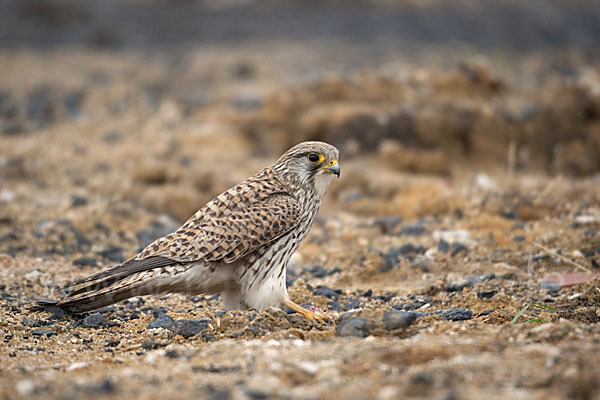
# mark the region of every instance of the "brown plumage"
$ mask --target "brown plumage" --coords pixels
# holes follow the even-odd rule
[[[339,176],[338,149],[323,142],[304,142],[293,147],[281,156],[273,166],[264,169],[242,183],[222,193],[199,210],[175,232],[156,240],[138,254],[123,263],[74,283],[69,288],[71,293],[55,304],[72,312],[82,312],[105,306],[133,296],[171,292],[194,294],[222,294],[226,309],[281,307],[287,305],[309,318],[315,315],[290,301],[285,284],[285,268],[291,256],[308,233],[333,174]]]

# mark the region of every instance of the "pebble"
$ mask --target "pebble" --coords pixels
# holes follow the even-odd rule
[[[350,298],[349,301],[345,302],[344,305],[344,311],[349,311],[360,307],[360,302],[358,298],[352,297],[354,298]]]
[[[477,276],[469,276],[458,282],[449,282],[446,287],[446,291],[451,292],[462,291],[466,287],[470,287],[477,283],[483,282],[483,281],[495,279],[495,274],[491,273]]]
[[[394,230],[396,226],[403,222],[403,218],[400,216],[391,216],[387,217],[377,218],[374,222],[375,225],[380,226],[383,234],[388,234]]]
[[[332,301],[328,303],[328,306],[329,310],[334,310],[332,311],[340,312],[341,311],[341,307],[338,301],[334,300],[332,300]]]
[[[517,243],[520,243],[525,241],[527,239],[523,236],[521,235],[517,235],[513,237],[513,241]]]
[[[437,248],[438,252],[445,253],[449,251],[449,248],[450,246],[448,242],[442,239],[442,240],[439,241],[438,244]]]
[[[360,295],[363,297],[367,297],[367,298],[372,296],[373,292],[373,290],[372,289],[368,289]]]
[[[53,88],[46,86],[41,86],[29,93],[26,106],[26,114],[28,118],[32,123],[35,128],[40,128],[55,121],[56,117],[56,108],[54,102],[55,94]]]
[[[111,379],[107,378],[98,384],[93,384],[83,388],[88,392],[100,394],[109,394],[117,392],[117,387]]]
[[[318,285],[316,289],[313,292],[314,295],[320,295],[331,299],[332,298],[336,298],[343,292],[339,289],[335,290],[323,285]]]
[[[87,266],[92,267],[96,267],[99,265],[98,264],[97,260],[91,257],[79,257],[73,261],[73,265],[82,267]]]
[[[71,198],[71,207],[78,207],[83,206],[88,204],[88,199],[83,196],[77,195],[73,195]]]
[[[124,261],[123,250],[122,248],[116,246],[112,246],[100,252],[100,255],[105,258],[112,262],[120,262]]]
[[[478,314],[477,317],[484,316],[488,315],[494,312],[494,310],[490,309],[486,310],[485,310]]]
[[[446,320],[453,321],[470,320],[473,315],[473,311],[469,309],[463,308],[455,308],[453,309],[446,310],[441,313],[443,319]]]
[[[341,314],[342,316],[339,324],[336,330],[337,335],[343,337],[364,337],[368,336],[373,326],[373,323],[367,319],[358,317],[352,317],[351,312],[349,316],[345,316],[350,313]]]
[[[141,348],[147,350],[151,350],[156,349],[162,345],[158,342],[149,338],[148,338],[146,339],[145,339],[141,346]]]
[[[414,223],[416,224],[408,224],[404,226],[401,230],[398,235],[414,236],[418,236],[422,235],[426,233],[426,229],[423,225],[419,223]]]
[[[74,90],[64,97],[64,104],[70,119],[76,119],[80,118],[82,114],[81,111],[81,106],[83,102],[86,93],[82,90]]]
[[[453,257],[457,255],[462,252],[463,252],[465,256],[468,252],[468,248],[463,243],[459,242],[454,242],[451,247],[451,256]]]
[[[399,311],[393,310],[395,311],[389,311],[384,313],[382,320],[384,325],[387,330],[393,330],[408,327],[418,318],[427,314],[423,313],[415,312],[409,312]]]
[[[175,321],[167,314],[163,311],[153,311],[153,315],[155,319],[148,324],[146,328],[147,329],[164,328],[173,331],[175,327]]]
[[[105,325],[106,323],[101,313],[95,313],[90,315],[83,318],[82,322],[82,326],[85,328],[97,328]]]
[[[341,272],[340,268],[335,267],[337,268],[328,269],[321,267],[323,266],[315,265],[310,265],[303,269],[306,271],[310,273],[316,278],[322,278],[336,273]]]
[[[30,318],[25,318],[22,320],[22,324],[25,326],[30,327],[40,327],[46,325],[46,322],[38,319]]]
[[[209,329],[211,320],[207,318],[198,318],[200,319],[186,320],[188,319],[179,320],[175,321],[174,332],[182,336],[187,339]]]
[[[561,287],[559,283],[554,281],[542,281],[540,284],[541,289],[547,289],[549,293],[554,293],[560,291]]]
[[[490,291],[483,291],[477,292],[477,297],[480,299],[489,299],[493,297],[497,292],[496,290],[492,290]]]
[[[45,335],[48,337],[50,337],[57,334],[57,332],[50,330],[35,330],[30,333],[35,336],[41,336]]]

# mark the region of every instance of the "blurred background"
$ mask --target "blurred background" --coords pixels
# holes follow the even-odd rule
[[[7,398],[93,398],[105,394],[131,398],[447,398],[589,398],[598,397],[599,294],[597,284],[600,257],[600,2],[596,0],[0,0],[0,332],[7,350],[0,352],[0,393]],[[334,316],[334,323],[317,325],[274,310],[223,313],[219,297],[153,296],[100,310],[91,328],[85,316],[65,318],[27,310],[32,298],[57,298],[65,285],[128,258],[158,237],[172,232],[207,201],[271,164],[289,147],[304,140],[323,140],[340,148],[341,177],[332,183],[316,222],[286,270],[289,294],[298,304],[315,305]],[[190,338],[151,328],[152,319],[167,312],[179,323],[191,318],[212,318],[211,330]],[[418,311],[418,321],[390,318],[406,311]],[[576,268],[587,272],[583,278],[566,274]],[[370,337],[368,341],[348,341],[346,336]]]
[[[166,212],[182,222],[206,200],[274,161],[288,147],[303,140],[324,140],[341,149],[344,178],[333,189],[332,199],[346,202],[345,209],[371,214],[406,214],[390,205],[374,206],[370,198],[392,199],[408,173],[451,180],[487,173],[589,176],[600,171],[600,8],[596,1],[503,0],[415,1],[362,0],[347,1],[153,0],[5,0],[0,3],[0,177],[12,187],[3,197],[14,200],[17,186],[28,183],[27,190],[43,190],[46,203],[94,196],[111,200],[123,197],[152,211]]]

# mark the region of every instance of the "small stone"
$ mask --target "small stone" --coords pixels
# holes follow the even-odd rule
[[[79,257],[73,261],[73,265],[82,267],[87,266],[92,267],[96,267],[99,265],[98,264],[97,260],[91,257]]]
[[[161,346],[159,342],[156,341],[149,338],[145,339],[141,346],[143,350],[151,350],[156,349]]]
[[[35,330],[32,332],[32,335],[37,336],[41,336],[45,335],[48,337],[50,337],[57,334],[55,331],[49,330]]]
[[[437,248],[438,252],[444,253],[448,252],[450,246],[448,242],[442,239],[442,240],[439,241],[438,244]]]
[[[38,319],[30,318],[25,318],[22,320],[22,324],[25,326],[30,327],[40,327],[46,325],[46,323],[45,322]]]
[[[496,290],[492,290],[490,291],[485,291],[477,292],[477,297],[480,299],[489,299],[493,297],[497,292]]]
[[[268,393],[262,390],[254,388],[246,388],[244,392],[245,392],[246,396],[252,399],[256,400],[260,400],[267,399],[271,397]]]
[[[207,318],[198,318],[200,319],[188,320],[179,320],[175,321],[174,332],[182,336],[187,339],[209,329],[210,324],[211,320]]]
[[[116,347],[120,344],[120,340],[107,340],[105,346],[106,347]]]
[[[396,227],[398,225],[403,222],[403,218],[400,216],[391,216],[389,217],[385,217],[379,218],[374,221],[375,225],[376,225],[380,226],[383,234],[388,234],[393,231]]]
[[[100,252],[100,255],[105,258],[112,262],[120,262],[124,261],[123,250],[122,248],[116,246],[112,246]]]
[[[320,295],[329,298],[336,298],[341,294],[341,290],[337,289],[338,290],[335,290],[323,285],[318,285],[316,289],[313,292],[314,295]]]
[[[478,314],[477,317],[484,316],[488,315],[494,312],[494,310],[490,309],[486,310],[485,310]]]
[[[372,296],[373,292],[373,290],[372,289],[368,289],[360,295],[363,297],[367,297],[367,298]]]
[[[452,309],[446,310],[441,313],[443,320],[457,321],[466,320],[471,319],[473,315],[473,311],[465,308],[456,308]]]
[[[342,337],[346,337],[350,336],[355,337],[364,337],[368,336],[371,329],[372,329],[373,323],[365,318],[353,318],[351,315],[344,318],[344,313],[336,330],[337,335]]]
[[[341,311],[341,307],[338,301],[334,300],[332,300],[332,301],[328,303],[328,306],[329,310],[334,310],[332,311],[340,312]]]
[[[426,233],[426,229],[423,225],[419,223],[414,223],[416,224],[408,224],[403,227],[399,233],[399,235],[414,236],[418,236],[422,235]]]
[[[540,287],[543,289],[547,289],[549,293],[554,293],[560,291],[561,287],[559,283],[554,281],[544,281],[540,283]]]
[[[82,196],[77,195],[73,195],[71,198],[71,206],[74,207],[78,207],[83,206],[88,204],[88,202],[86,198]]]
[[[167,314],[163,311],[153,311],[153,315],[155,319],[148,324],[146,328],[147,329],[163,328],[169,330],[174,331],[175,327],[175,321]]]
[[[114,393],[118,390],[116,386],[112,381],[111,379],[107,378],[98,384],[88,386],[84,388],[87,391],[91,393],[105,394],[109,394]]]
[[[425,315],[424,313],[396,311],[389,311],[384,313],[382,320],[384,325],[387,330],[392,330],[409,327],[417,318]]]
[[[82,90],[75,90],[68,94],[64,99],[64,104],[70,119],[76,119],[81,117],[81,106],[83,102],[86,93]]]
[[[584,231],[584,235],[587,237],[595,236],[597,232],[596,229],[592,228],[588,228]]]
[[[345,302],[344,305],[344,311],[349,311],[357,308],[360,306],[360,302],[358,298],[352,297],[354,298],[350,298],[349,301]]]
[[[523,236],[521,235],[517,235],[513,237],[513,241],[517,243],[520,243],[525,241],[527,239]]]
[[[451,249],[451,256],[453,257],[457,255],[462,252],[465,256],[468,252],[468,248],[463,244],[459,242],[456,242],[452,244]]]
[[[82,326],[85,328],[97,328],[102,326],[106,324],[106,322],[103,317],[101,313],[95,313],[83,318],[82,322]]]

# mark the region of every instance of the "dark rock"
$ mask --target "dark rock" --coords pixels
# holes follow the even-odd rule
[[[81,111],[81,107],[86,93],[82,90],[74,90],[67,95],[64,99],[64,103],[69,119],[76,119],[80,118],[82,114]]]
[[[446,310],[441,313],[443,320],[457,321],[466,320],[471,319],[473,315],[473,311],[465,308],[456,308],[452,309]]]
[[[101,394],[109,394],[117,392],[117,387],[110,378],[106,378],[100,383],[95,385],[91,385],[84,388],[87,392]]]
[[[92,267],[96,267],[99,265],[98,264],[97,260],[91,257],[79,257],[73,261],[73,265],[80,266],[80,267],[87,266]]]
[[[54,89],[48,86],[42,86],[29,93],[26,106],[26,115],[35,128],[40,128],[55,121],[57,117],[57,110],[55,102],[56,96]]]
[[[513,237],[513,241],[519,243],[523,242],[527,239],[523,236],[521,235],[517,235]]]
[[[107,340],[105,346],[106,347],[116,347],[120,344],[120,340]]]
[[[143,350],[151,350],[159,348],[161,345],[160,343],[156,341],[149,338],[145,339],[141,346]]]
[[[237,79],[242,80],[246,80],[251,78],[255,76],[256,72],[255,68],[250,62],[242,61],[235,64],[232,71],[232,76]]]
[[[595,250],[592,248],[584,248],[580,249],[580,251],[584,256],[590,258],[588,257],[593,257],[595,253]]]
[[[261,400],[271,398],[271,396],[266,392],[262,390],[253,388],[246,388],[244,391],[245,395],[251,399],[257,400]]]
[[[484,316],[488,315],[494,312],[494,310],[490,309],[486,310],[485,310],[478,314],[477,317]]]
[[[170,350],[166,352],[165,355],[167,358],[176,359],[181,357],[180,353],[174,350]]]
[[[367,297],[367,298],[372,296],[373,292],[372,289],[368,289],[360,295],[363,297]]]
[[[316,265],[310,265],[305,268],[305,271],[307,271],[317,278],[322,278],[328,275],[328,271],[324,268],[322,266]]]
[[[495,274],[491,273],[492,274],[486,274],[478,276],[470,276],[465,278],[461,281],[457,282],[449,282],[446,287],[446,291],[450,292],[461,291],[466,287],[474,286],[474,284],[488,280],[495,279]]]
[[[12,98],[9,92],[0,91],[0,128],[3,134],[10,135],[17,134],[22,131],[22,127],[18,117],[18,107],[16,102]]]
[[[118,263],[124,261],[123,250],[122,248],[116,246],[112,246],[100,252],[100,255],[105,258],[112,262]]]
[[[438,251],[444,253],[448,252],[450,246],[448,242],[442,239],[442,240],[439,241],[437,248]]]
[[[560,291],[561,287],[561,286],[558,282],[552,281],[544,281],[540,283],[541,290],[542,289],[547,289],[549,293],[552,293]]]
[[[414,302],[398,304],[393,305],[392,308],[399,310],[408,311],[420,309],[422,307],[431,302],[431,299],[421,299],[423,300],[418,300]]]
[[[387,330],[392,330],[409,327],[417,318],[426,315],[423,313],[413,312],[393,311],[389,311],[384,313],[382,320],[384,325]]]
[[[332,300],[332,301],[328,303],[328,306],[329,310],[334,310],[332,311],[340,312],[341,311],[341,307],[338,301],[334,300]]]
[[[83,206],[88,204],[88,202],[86,198],[82,196],[78,195],[73,195],[71,198],[71,206],[74,207],[78,207]]]
[[[200,333],[208,329],[211,322],[211,320],[207,318],[198,318],[200,319],[188,320],[179,320],[175,321],[174,332],[182,336],[187,339]]]
[[[497,292],[496,290],[491,290],[489,291],[483,291],[477,292],[477,297],[480,299],[489,299],[493,297]]]
[[[162,311],[154,311],[153,315],[155,319],[148,324],[146,328],[147,329],[164,328],[173,331],[175,330],[175,321],[168,315]]]
[[[544,253],[543,254],[539,254],[532,257],[533,262],[534,261],[537,261],[545,259],[549,259],[552,257],[548,254]]]
[[[349,301],[345,302],[344,305],[344,311],[349,311],[357,308],[360,306],[360,302],[358,298],[352,297],[354,298],[350,298]]]
[[[255,326],[250,326],[246,328],[246,330],[252,332],[252,334],[256,337],[260,336],[259,335],[259,328]]]
[[[414,236],[418,236],[422,235],[426,233],[426,229],[423,225],[419,223],[414,223],[416,224],[408,224],[403,227],[399,233],[399,235]]]
[[[335,290],[323,285],[318,285],[316,289],[313,292],[314,295],[320,295],[331,299],[332,298],[336,298],[341,294],[341,290],[337,289]]]
[[[55,331],[49,330],[35,330],[30,333],[35,336],[41,336],[45,335],[48,337],[50,337],[57,334]]]
[[[459,242],[454,242],[451,247],[451,256],[453,257],[457,255],[462,252],[465,255],[469,254],[468,253],[468,248],[463,244]]]
[[[592,228],[589,228],[584,231],[584,235],[587,237],[595,236],[597,232],[596,229]]]
[[[46,325],[47,323],[38,319],[30,318],[24,318],[22,322],[23,325],[27,327],[40,327]]]
[[[506,219],[513,220],[517,219],[517,214],[515,209],[508,211],[501,214],[502,217]]]
[[[81,322],[83,327],[86,328],[97,328],[105,325],[106,323],[101,313],[94,313],[84,318]]]
[[[336,330],[337,335],[343,337],[351,336],[354,337],[365,337],[369,335],[369,333],[373,326],[372,322],[364,318],[355,318],[351,317],[343,318],[342,314],[342,318]]]
[[[175,224],[165,223],[156,220],[151,222],[149,228],[145,230],[138,232],[136,235],[141,246],[145,247],[157,239],[175,231],[179,227]]]
[[[380,226],[383,234],[388,234],[393,231],[396,227],[398,225],[403,222],[403,218],[400,216],[392,216],[388,217],[385,217],[379,218],[374,221],[375,225]]]

